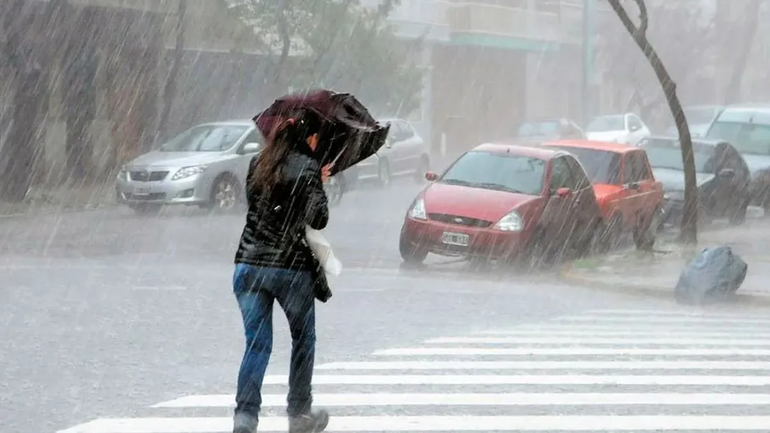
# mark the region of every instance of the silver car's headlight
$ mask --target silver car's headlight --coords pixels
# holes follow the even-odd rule
[[[178,180],[184,179],[189,177],[203,173],[206,169],[206,165],[199,165],[197,166],[192,166],[184,167],[177,171],[173,176],[171,180],[173,181]]]
[[[427,215],[425,207],[424,199],[420,198],[413,205],[409,211],[408,216],[413,219],[427,220]]]
[[[517,211],[512,211],[506,215],[496,223],[494,227],[499,230],[504,231],[511,231],[515,232],[523,230],[523,219]]]

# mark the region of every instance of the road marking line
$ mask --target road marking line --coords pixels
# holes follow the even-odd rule
[[[766,432],[770,423],[770,416],[607,416],[410,416],[332,417],[326,431],[333,432],[432,431],[566,431],[665,431],[688,430],[721,431],[745,431],[750,430]],[[192,418],[111,418],[99,419],[64,430],[57,433],[227,433],[232,431],[232,417],[196,417]],[[287,431],[287,420],[283,417],[262,417],[259,423],[259,431]]]
[[[770,370],[770,362],[750,361],[536,361],[532,362],[528,361],[393,361],[391,362],[334,362],[317,366],[315,370],[484,370],[503,370],[507,369],[520,370],[601,370],[620,369],[643,370]]]
[[[526,355],[666,355],[689,356],[707,356],[711,355],[732,356],[770,356],[770,349],[746,349],[742,348],[726,349],[709,348],[705,349],[637,348],[633,347],[623,348],[591,348],[587,347],[567,348],[543,348],[533,347],[511,348],[460,348],[405,348],[380,350],[373,354],[377,356],[463,356]]]
[[[758,319],[766,319],[766,316],[755,314],[749,315],[725,312],[725,313],[705,311],[691,311],[673,310],[669,311],[651,310],[633,310],[601,309],[588,311],[585,313],[592,315],[611,315],[626,316],[638,315],[650,317],[655,316],[699,317],[724,318],[747,318],[754,317]]]
[[[442,405],[465,406],[491,405],[510,406],[555,406],[559,405],[576,406],[613,405],[688,405],[770,405],[770,394],[729,394],[707,393],[702,394],[674,393],[459,393],[441,394],[419,393],[349,393],[345,394],[314,394],[314,404],[326,407],[340,406],[349,407],[372,406],[423,406]],[[152,408],[184,408],[235,407],[235,395],[228,395],[198,395],[188,396],[156,404]],[[286,407],[286,396],[282,394],[262,395],[262,407]]]
[[[617,330],[617,327],[591,327],[587,329],[583,327],[546,327],[542,329],[537,328],[529,329],[522,329],[516,328],[504,330],[490,330],[473,332],[472,335],[483,336],[574,336],[584,337],[587,333],[595,337],[601,336],[632,337],[658,337],[663,333],[659,329],[629,330]],[[740,335],[736,335],[735,332],[723,332],[715,331],[693,332],[692,330],[684,331],[672,331],[668,328],[665,334],[675,335],[682,338],[718,338],[729,337],[733,340],[738,340],[756,338],[770,338],[770,332],[764,331],[758,331],[752,332],[748,330],[740,330]]]
[[[770,376],[743,376],[647,375],[315,375],[312,380],[314,385],[474,385],[515,385],[524,384],[547,385],[597,385],[601,384],[624,385],[681,385],[766,386],[770,385]],[[288,377],[284,375],[271,375],[264,378],[264,385],[287,385]]]
[[[762,340],[736,340],[730,339],[720,340],[716,339],[658,338],[644,339],[637,337],[632,336],[625,338],[614,338],[570,337],[560,338],[534,337],[530,338],[520,337],[448,337],[431,339],[424,343],[429,344],[544,344],[574,345],[580,344],[623,345],[632,345],[636,346],[647,345],[674,345],[697,346],[709,345],[732,346],[770,346],[770,338]]]
[[[131,289],[137,291],[186,291],[188,287],[182,286],[136,286]]]
[[[708,317],[657,317],[653,318],[641,317],[632,317],[624,316],[612,317],[588,314],[579,316],[565,316],[549,320],[550,323],[557,323],[561,322],[565,323],[576,322],[612,322],[625,323],[632,322],[648,323],[652,322],[657,323],[684,323],[716,325],[747,324],[753,324],[757,325],[764,324],[770,324],[770,318],[748,318],[742,317],[730,318]]]

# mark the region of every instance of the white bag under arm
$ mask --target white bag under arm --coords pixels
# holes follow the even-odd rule
[[[316,258],[320,263],[326,273],[331,275],[338,276],[342,270],[342,264],[335,256],[330,244],[321,231],[313,229],[308,226],[306,228],[306,241]]]

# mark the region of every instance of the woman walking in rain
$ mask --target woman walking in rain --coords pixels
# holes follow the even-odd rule
[[[322,410],[312,410],[311,382],[313,373],[316,336],[315,332],[314,277],[318,264],[304,239],[306,226],[320,231],[327,225],[329,214],[323,183],[329,176],[329,167],[321,168],[317,149],[324,122],[319,113],[309,109],[299,109],[287,114],[272,130],[267,139],[266,147],[252,163],[247,180],[248,215],[235,259],[236,266],[233,278],[234,292],[242,315],[246,340],[246,348],[238,376],[233,433],[256,433],[261,402],[261,388],[272,349],[272,316],[274,300],[278,302],[288,320],[292,341],[287,412],[290,433],[322,432],[328,424],[329,414]]]

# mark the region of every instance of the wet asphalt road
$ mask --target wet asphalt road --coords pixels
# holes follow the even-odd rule
[[[52,432],[97,418],[138,415],[150,405],[190,394],[232,394],[243,345],[240,319],[231,291],[232,260],[244,215],[210,216],[196,210],[173,210],[156,217],[138,216],[125,208],[0,220],[0,335],[3,345],[0,360],[4,380],[0,383],[0,432]],[[327,234],[345,267],[344,275],[332,280],[334,299],[317,309],[318,335],[317,363],[361,360],[380,349],[415,346],[427,338],[464,335],[477,330],[510,327],[598,308],[622,308],[659,305],[565,286],[549,275],[525,275],[503,279],[485,275],[471,275],[458,264],[433,264],[424,271],[400,271],[397,242],[403,215],[419,187],[406,181],[386,191],[370,190],[351,192],[333,212]],[[276,333],[270,374],[286,374],[290,342],[282,314],[275,314]],[[216,413],[227,417],[229,408]]]

